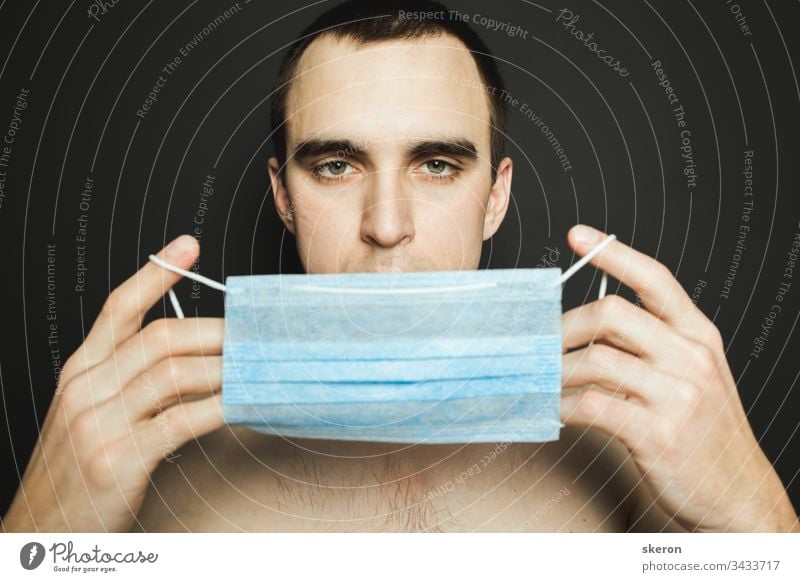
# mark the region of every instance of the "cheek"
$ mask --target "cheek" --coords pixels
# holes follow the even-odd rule
[[[322,195],[314,189],[312,185],[301,179],[288,182],[288,186],[291,193],[294,210],[295,234],[299,246],[304,249],[314,248],[320,250],[331,249],[335,250],[339,243],[338,239],[346,226],[352,219],[347,208],[343,205],[341,200],[336,200],[329,195]]]
[[[480,202],[475,195],[471,195],[466,190],[445,198],[440,198],[434,202],[418,201],[415,213],[415,229],[419,241],[427,241],[434,247],[452,257],[468,257],[481,247],[483,231],[484,212]]]
[[[427,219],[427,228],[439,229],[447,233],[448,237],[452,237],[454,233],[459,233],[465,242],[471,241],[475,236],[482,236],[486,202],[488,198],[488,188],[481,180],[459,182],[454,189],[445,196],[435,195],[426,199],[432,202],[421,205],[420,209]]]

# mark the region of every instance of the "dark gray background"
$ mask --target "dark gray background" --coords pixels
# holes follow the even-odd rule
[[[558,266],[566,268],[574,259],[565,242],[566,230],[578,221],[595,225],[668,265],[689,292],[706,280],[698,305],[720,328],[746,410],[756,433],[798,507],[800,458],[797,327],[800,281],[793,282],[759,358],[750,357],[753,341],[772,305],[800,219],[797,172],[800,93],[794,61],[800,57],[795,31],[800,19],[798,2],[738,2],[753,35],[743,35],[725,0],[691,3],[686,1],[533,3],[521,0],[491,3],[452,1],[450,8],[520,25],[529,31],[527,41],[475,26],[500,61],[511,94],[540,114],[567,150],[573,169],[565,174],[540,130],[513,108],[510,154],[515,159],[514,204],[505,225],[485,250],[483,267],[536,267],[549,248],[558,250]],[[282,48],[328,4],[250,2],[190,52],[161,91],[158,102],[143,121],[135,115],[163,68],[195,34],[234,2],[121,2],[94,21],[86,14],[91,2],[16,2],[0,2],[0,132],[5,135],[20,88],[30,89],[29,104],[15,140],[0,215],[3,262],[0,373],[3,406],[0,511],[11,501],[55,388],[51,349],[56,346],[64,360],[81,342],[109,291],[143,264],[147,255],[181,232],[191,232],[206,174],[215,175],[215,190],[203,225],[201,273],[219,280],[230,274],[298,272],[296,252],[275,214],[267,177],[269,94]],[[660,59],[686,111],[699,178],[694,192],[687,190],[676,120],[649,64]],[[754,150],[755,197],[750,227],[728,300],[720,296],[736,247],[743,206],[743,150]],[[565,6],[581,16],[577,28],[594,33],[597,42],[632,72],[626,79],[613,72],[555,22],[555,13]],[[80,194],[87,174],[96,183],[88,211],[86,290],[75,292]],[[188,313],[222,317],[223,296],[203,287],[199,301],[190,299],[191,283],[183,282],[176,288]],[[564,291],[564,309],[595,299],[599,276],[587,268],[571,280]],[[56,244],[56,343],[48,345],[47,244]],[[609,289],[633,300],[631,293],[614,282]],[[164,305],[150,317],[173,313]]]

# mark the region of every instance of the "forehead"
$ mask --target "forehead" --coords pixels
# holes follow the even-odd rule
[[[314,40],[302,55],[287,96],[287,136],[289,143],[320,133],[338,133],[370,142],[389,139],[414,139],[437,133],[469,135],[481,144],[489,138],[490,120],[488,94],[481,87],[480,75],[475,62],[466,46],[453,36],[445,35],[358,44],[350,40],[324,35]]]

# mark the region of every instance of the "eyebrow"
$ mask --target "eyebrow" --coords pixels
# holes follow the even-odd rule
[[[478,158],[478,154],[476,146],[470,140],[463,138],[455,138],[451,139],[429,140],[420,142],[410,147],[407,153],[412,157],[430,154],[443,154],[467,158],[473,160]]]
[[[459,137],[450,138],[432,139],[414,143],[407,149],[406,154],[410,157],[416,157],[432,154],[441,154],[464,158],[468,160],[474,160],[478,158],[478,153],[475,145],[470,139]],[[366,148],[348,139],[330,139],[310,138],[300,143],[294,151],[294,158],[301,161],[306,159],[340,152],[349,157],[365,152]]]

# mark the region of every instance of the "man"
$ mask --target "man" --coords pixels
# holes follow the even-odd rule
[[[7,530],[290,531],[800,531],[796,515],[781,482],[755,440],[738,397],[717,329],[696,307],[664,266],[616,241],[591,261],[641,296],[644,310],[614,295],[563,314],[563,429],[560,441],[543,444],[410,445],[283,439],[223,424],[220,405],[222,321],[217,319],[161,319],[140,329],[143,316],[180,277],[149,263],[111,294],[85,342],[67,362],[39,442],[4,524]],[[501,154],[505,115],[496,96],[502,83],[483,44],[464,24],[446,19],[443,6],[428,2],[382,3],[380,11],[358,1],[332,9],[306,32],[282,65],[273,105],[277,157],[268,161],[277,212],[295,238],[302,263],[308,273],[476,269],[482,246],[500,227],[509,204],[513,163]],[[196,241],[184,235],[159,254],[178,267],[189,268],[199,255]],[[582,256],[602,240],[602,233],[580,225],[568,233],[571,247]]]

